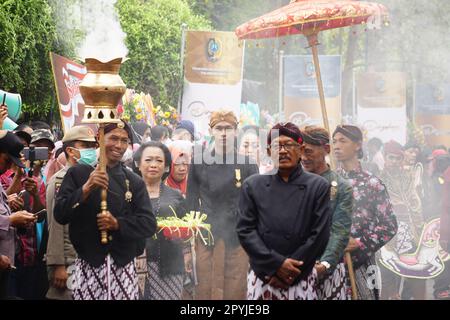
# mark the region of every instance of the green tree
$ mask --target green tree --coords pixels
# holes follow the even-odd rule
[[[211,26],[208,20],[194,13],[185,0],[151,0],[147,1],[135,0],[119,0],[116,5],[118,9],[121,24],[124,31],[127,35],[126,44],[129,50],[128,59],[121,68],[121,75],[128,87],[151,94],[155,104],[159,104],[163,107],[176,106],[182,83],[180,71],[181,27],[183,23],[193,30],[209,30]]]
[[[47,0],[52,9],[52,17],[55,22],[57,33],[55,48],[65,56],[72,59],[78,58],[76,50],[81,44],[86,35],[86,33],[80,24],[81,16],[81,9],[82,5],[79,0]]]
[[[48,114],[55,102],[52,73],[49,58],[49,52],[55,49],[56,30],[52,15],[52,11],[47,1],[43,0],[7,0],[0,2],[0,88],[8,91],[20,93],[23,101],[23,111],[31,117],[42,118]]]

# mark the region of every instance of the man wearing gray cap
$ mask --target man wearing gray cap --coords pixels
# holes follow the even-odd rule
[[[46,260],[48,268],[49,288],[47,295],[47,299],[62,300],[72,300],[71,280],[68,275],[75,271],[74,264],[77,255],[69,238],[69,225],[64,226],[55,221],[53,214],[54,204],[55,197],[69,168],[79,163],[94,165],[97,159],[96,152],[97,143],[95,135],[92,129],[86,126],[74,126],[66,132],[62,140],[63,144],[62,148],[67,160],[65,167],[53,175],[47,185],[46,199],[48,216],[49,230],[49,239],[47,249]]]
[[[55,139],[53,135],[49,130],[43,129],[37,129],[39,130],[34,130],[31,134],[31,140],[30,145],[37,147],[47,147],[48,149],[49,155],[49,159],[51,158],[53,149],[55,148],[55,142],[54,144]]]

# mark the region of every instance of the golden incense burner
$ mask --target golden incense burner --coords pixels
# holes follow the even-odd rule
[[[86,58],[85,62],[87,70],[87,74],[79,86],[81,94],[85,103],[85,109],[82,123],[99,124],[99,130],[100,159],[99,163],[101,172],[106,172],[106,162],[107,164],[104,136],[104,128],[107,123],[120,123],[121,121],[118,116],[117,107],[126,90],[126,86],[119,75],[119,70],[122,62],[122,58],[117,58],[105,63],[93,58]],[[106,214],[107,210],[107,190],[102,188],[101,197],[101,214]],[[101,242],[105,245],[108,241],[108,236],[106,231],[101,231]]]
[[[98,124],[107,123],[120,123],[117,111],[117,106],[126,90],[126,86],[122,80],[119,74],[122,58],[118,58],[105,63],[88,57],[85,61],[88,72],[80,85],[80,91],[85,103],[85,107],[83,123],[94,123]]]

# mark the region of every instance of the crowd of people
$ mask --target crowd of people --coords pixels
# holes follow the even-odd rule
[[[426,299],[426,281],[434,281],[434,299],[448,299],[450,291],[450,259],[440,258],[445,267],[429,280],[396,272],[379,261],[384,254],[413,256],[420,248],[424,225],[440,217],[439,252],[449,252],[450,224],[450,156],[445,146],[426,147],[410,142],[404,145],[394,141],[384,143],[375,137],[366,142],[360,127],[352,125],[338,125],[332,133],[319,126],[299,127],[291,123],[278,123],[268,130],[253,126],[239,127],[239,121],[232,111],[220,110],[212,113],[209,122],[211,141],[198,141],[194,123],[183,120],[172,130],[162,126],[151,127],[144,123],[112,123],[105,126],[105,147],[106,171],[101,170],[98,137],[92,128],[80,125],[69,128],[58,142],[48,124],[39,121],[20,125],[13,131],[0,130],[0,299],[107,300],[172,300],[187,299],[210,300],[266,300],[347,300],[356,295],[361,300],[394,299]],[[198,237],[185,241],[167,238],[158,232],[157,219],[176,215],[181,218],[191,211],[205,213],[214,241],[207,244]],[[105,191],[107,202],[101,199]],[[0,116],[4,120],[4,107]]]

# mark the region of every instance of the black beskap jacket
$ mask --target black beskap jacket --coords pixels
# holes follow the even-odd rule
[[[121,164],[107,170],[109,177],[109,187],[107,199],[108,209],[119,222],[119,230],[107,234],[113,238],[105,245],[101,243],[101,239],[97,224],[97,215],[100,211],[101,189],[94,190],[85,201],[81,201],[83,184],[87,181],[90,174],[94,169],[90,166],[78,164],[74,167],[70,168],[66,174],[57,196],[54,211],[55,220],[61,224],[69,224],[70,239],[79,257],[95,267],[99,267],[105,260],[108,252],[119,267],[126,265],[142,253],[145,247],[145,239],[153,236],[156,230],[156,220],[152,212],[152,208],[144,181],[137,175],[127,169]],[[130,183],[130,190],[132,194],[132,203],[125,201],[126,185],[126,178]]]
[[[237,231],[241,245],[249,256],[251,268],[260,279],[264,281],[266,276],[273,276],[287,257],[305,262],[300,268],[301,274],[296,282],[307,277],[325,249],[329,239],[332,214],[330,207],[330,190],[328,181],[317,175],[303,171],[300,165],[290,176],[287,183],[278,174],[270,175],[255,175],[249,178],[244,182],[240,198]]]

